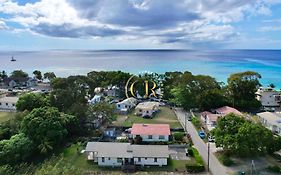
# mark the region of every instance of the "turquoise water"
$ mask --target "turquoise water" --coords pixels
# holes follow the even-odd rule
[[[85,74],[93,70],[118,70],[127,71],[133,73],[138,73],[146,71],[162,73],[168,71],[190,71],[194,74],[202,74],[214,76],[219,81],[226,82],[228,76],[233,73],[250,70],[259,72],[262,76],[261,81],[263,85],[268,85],[269,83],[273,83],[279,88],[281,88],[281,51],[277,50],[214,50],[210,51],[202,50],[158,50],[120,51],[115,51],[67,50],[53,50],[51,51],[21,52],[0,52],[0,70],[5,70],[9,72],[16,69],[21,69],[27,72],[31,73],[36,69],[43,71],[41,72],[53,71],[60,76],[64,76],[81,74]],[[16,62],[10,62],[10,59],[13,54],[17,60]]]

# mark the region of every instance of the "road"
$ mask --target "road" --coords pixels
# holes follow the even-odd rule
[[[186,123],[186,130],[190,135],[192,139],[193,143],[195,147],[199,152],[203,159],[206,165],[207,165],[208,159],[208,148],[206,143],[200,138],[196,129],[190,121],[185,122],[185,117],[186,112],[180,108],[176,108],[175,111],[176,114],[183,127],[184,127],[185,123]],[[233,172],[228,172],[226,167],[223,166],[213,154],[210,150],[210,170],[213,175],[225,175],[230,174]]]

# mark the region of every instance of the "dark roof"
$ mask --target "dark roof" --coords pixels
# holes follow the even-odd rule
[[[7,77],[9,78],[4,78],[3,82],[4,80],[4,84],[5,82],[7,84],[13,80],[14,81],[17,83],[22,83],[26,82],[31,78],[27,77],[26,78],[20,77]]]

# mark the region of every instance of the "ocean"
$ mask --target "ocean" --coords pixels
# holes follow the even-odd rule
[[[262,75],[261,83],[266,86],[272,82],[277,88],[281,88],[281,50],[119,50],[105,51],[83,50],[51,50],[49,51],[0,51],[0,71],[4,70],[9,73],[14,70],[21,69],[31,74],[36,69],[42,72],[53,71],[58,76],[65,77],[71,75],[85,74],[94,70],[98,71],[103,70],[120,70],[136,74],[146,72],[153,72],[162,73],[168,71],[189,71],[196,75],[199,74],[214,76],[218,81],[226,82],[230,74],[245,71],[256,71]],[[13,55],[17,61],[15,62],[9,61]]]

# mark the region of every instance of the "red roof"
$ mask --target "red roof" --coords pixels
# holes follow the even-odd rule
[[[131,134],[136,135],[170,135],[170,126],[167,124],[133,124],[131,132]]]
[[[237,115],[243,115],[241,112],[234,108],[228,106],[224,106],[224,107],[219,108],[215,110],[218,114],[226,115],[230,113],[233,113]]]

